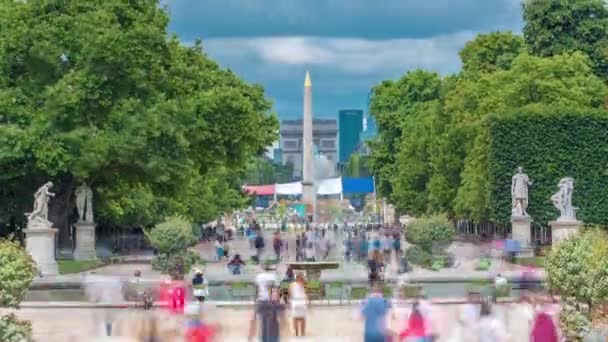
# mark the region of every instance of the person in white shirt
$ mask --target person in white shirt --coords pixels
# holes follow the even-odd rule
[[[481,298],[479,293],[469,292],[467,298],[467,303],[462,306],[459,313],[459,323],[456,331],[452,333],[453,337],[453,341],[475,341],[474,333],[474,329],[479,319],[480,315]]]
[[[480,318],[477,324],[477,332],[478,342],[502,342],[506,341],[507,337],[506,329],[501,321],[492,314],[490,304],[486,302],[482,302],[480,312]]]
[[[270,289],[275,286],[278,286],[278,279],[275,273],[271,271],[271,267],[267,264],[262,264],[262,272],[256,276],[257,294],[257,299],[261,301],[262,300],[270,300]]]

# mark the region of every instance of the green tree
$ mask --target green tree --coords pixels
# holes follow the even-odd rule
[[[284,165],[280,163],[274,163],[265,156],[260,157],[256,155],[249,163],[247,167],[244,179],[245,183],[258,185],[267,184],[285,183],[291,181],[293,177],[293,166],[289,163]]]
[[[529,0],[524,3],[523,10],[523,17],[525,24],[523,31],[528,51],[537,56],[545,57],[562,54],[566,52],[581,51],[590,57],[595,73],[604,79],[608,78],[608,10],[603,0],[562,0],[558,1],[546,0]]]
[[[512,62],[525,48],[523,38],[509,31],[507,32],[495,32],[487,34],[479,34],[475,39],[468,42],[459,54],[462,62],[463,70],[471,72],[493,72],[499,69],[505,70],[509,68]]]
[[[435,100],[439,98],[441,87],[441,80],[438,74],[419,70],[406,73],[399,81],[385,81],[374,87],[370,104],[370,110],[377,122],[379,131],[378,137],[370,142],[371,151],[370,166],[377,182],[378,192],[381,196],[388,196],[393,200],[398,200],[394,195],[398,192],[394,189],[399,169],[396,158],[399,154],[402,147],[401,139],[404,134],[418,134],[412,131],[403,131],[404,124],[408,118],[414,116],[421,107],[428,106],[427,102]]]
[[[481,220],[487,219],[490,197],[488,179],[488,158],[491,135],[487,135],[485,123],[491,114],[495,117],[500,117],[513,112],[526,113],[542,113],[549,116],[557,116],[559,112],[569,112],[580,113],[601,109],[608,93],[607,86],[593,73],[586,55],[578,53],[559,55],[547,58],[523,55],[515,59],[510,70],[504,70],[482,76],[474,83],[468,83],[469,87],[462,87],[453,94],[449,103],[454,115],[462,115],[460,126],[468,130],[467,140],[470,146],[465,152],[462,174],[462,184],[458,189],[454,205],[457,216]],[[516,132],[511,132],[509,141],[518,141]],[[522,158],[541,158],[542,156],[521,155]],[[546,136],[550,141],[551,137],[548,131]],[[468,102],[467,99],[475,99],[475,102]],[[529,160],[527,164],[534,163],[534,160]],[[516,167],[512,165],[510,172]],[[525,164],[525,159],[520,162]]]
[[[277,119],[268,112],[271,106],[260,86],[246,84],[230,71],[221,69],[204,54],[200,41],[190,47],[183,45],[167,32],[168,16],[155,0],[132,2],[110,0],[101,2],[3,2],[0,6],[0,155],[1,221],[23,223],[23,212],[31,209],[31,195],[37,186],[49,179],[54,180],[57,196],[51,203],[51,222],[64,229],[71,219],[73,190],[80,181],[87,180],[95,191],[97,215],[102,222],[121,225],[151,224],[176,211],[197,221],[210,215],[203,207],[210,202],[220,213],[238,192],[239,185],[221,177],[241,177],[247,162],[254,155],[261,155],[266,147],[276,139]],[[234,191],[222,192],[217,189],[238,189]]]
[[[346,165],[343,173],[345,177],[360,178],[371,177],[371,171],[369,167],[370,160],[368,156],[365,156],[358,153],[353,153],[350,157]]]

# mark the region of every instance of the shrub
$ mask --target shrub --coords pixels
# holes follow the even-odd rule
[[[562,333],[567,339],[569,341],[583,341],[586,336],[588,335],[591,330],[591,322],[589,318],[589,312],[588,307],[584,304],[578,303],[573,297],[568,297],[564,299],[560,316],[560,326]]]
[[[411,243],[419,246],[425,251],[430,253],[434,247],[439,247],[443,249],[451,244],[455,237],[455,230],[453,226],[448,220],[446,215],[440,214],[417,219],[409,225],[406,231],[406,239]]]
[[[598,229],[592,229],[562,242],[550,252],[545,261],[548,286],[562,296],[574,298],[578,301],[590,305],[598,304],[604,302],[608,299],[608,234]]]
[[[486,258],[484,258],[480,260],[479,261],[475,269],[475,270],[480,271],[487,271],[490,269],[491,265],[491,260]]]
[[[598,307],[608,299],[608,234],[598,229],[589,229],[562,242],[551,250],[545,261],[545,269],[547,273],[547,281],[549,288],[566,299],[564,307],[564,314],[560,316],[560,325],[566,336],[572,341],[581,340],[581,335],[589,331],[592,314],[596,306]]]
[[[7,307],[18,308],[20,303],[24,297],[33,279],[38,273],[35,263],[27,252],[20,246],[18,242],[8,239],[2,239],[0,242],[0,307]],[[0,341],[32,341],[32,332],[30,322],[19,321],[14,314],[10,314],[0,317]]]
[[[14,314],[9,314],[4,316],[0,317],[0,341],[7,342],[28,342],[33,341],[31,322],[18,320]]]
[[[432,257],[430,253],[424,250],[418,246],[414,245],[407,248],[406,253],[406,258],[409,263],[423,267],[428,268],[432,265]]]
[[[196,265],[204,264],[204,262],[197,253],[187,250],[180,253],[170,255],[164,254],[160,254],[154,257],[151,264],[152,268],[159,271],[164,274],[169,274],[175,279],[179,279],[184,275],[190,272],[193,266]]]
[[[29,254],[20,246],[18,242],[6,239],[2,239],[0,243],[0,306],[5,307],[12,307],[17,308],[24,297],[33,279],[38,273],[35,263]]]
[[[150,229],[144,230],[145,236],[153,247],[161,254],[176,254],[184,251],[197,243],[197,239],[193,232],[191,223],[184,219],[178,216],[171,216],[163,222]]]
[[[151,245],[158,250],[159,254],[152,260],[152,268],[166,274],[170,274],[173,279],[180,279],[189,272],[192,266],[202,261],[197,253],[188,250],[188,248],[194,246],[198,241],[196,235],[193,233],[192,224],[181,217],[174,216],[169,218],[164,222],[159,224],[151,229],[145,230],[145,234]]]

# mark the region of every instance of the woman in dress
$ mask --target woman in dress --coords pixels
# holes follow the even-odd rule
[[[296,336],[305,336],[306,322],[307,300],[305,289],[305,283],[304,276],[299,272],[296,277],[296,281],[290,285],[291,310],[293,321],[293,325]]]

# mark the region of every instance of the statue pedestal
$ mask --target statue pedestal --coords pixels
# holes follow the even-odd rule
[[[95,223],[90,223],[81,222],[75,224],[75,228],[76,234],[75,240],[76,244],[73,255],[75,260],[91,260],[96,259],[95,238]]]
[[[531,247],[531,226],[532,218],[529,216],[511,216],[512,236],[513,239],[519,241],[521,247],[523,252]]]
[[[577,234],[580,228],[583,224],[583,221],[573,220],[564,220],[562,221],[559,220],[555,221],[550,221],[549,224],[551,228],[552,234],[552,245],[556,245],[560,242],[572,236]]]
[[[33,223],[28,225],[28,228],[23,230],[26,235],[26,249],[36,263],[39,270],[43,276],[58,275],[58,267],[55,258],[55,236],[58,231],[59,230],[46,225]]]

